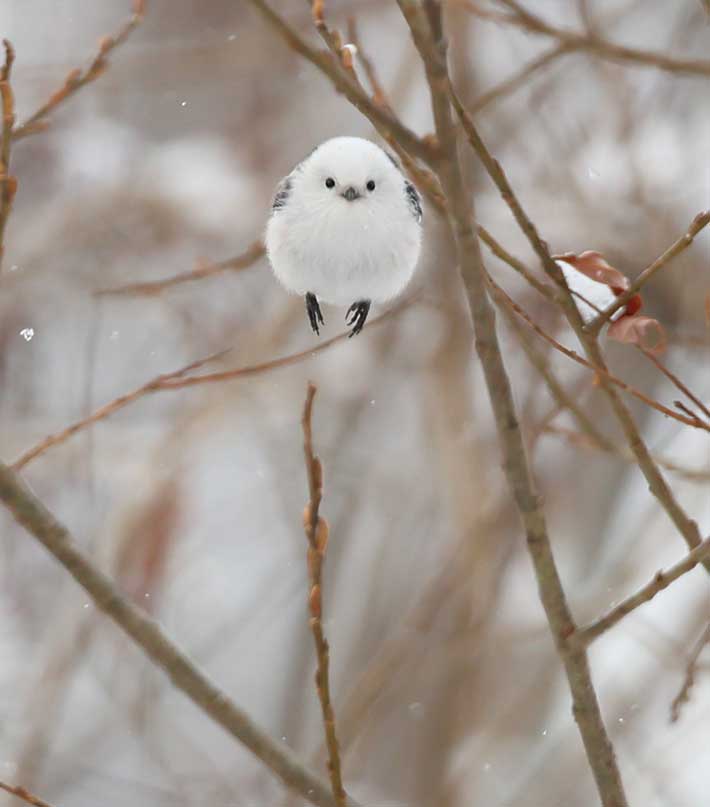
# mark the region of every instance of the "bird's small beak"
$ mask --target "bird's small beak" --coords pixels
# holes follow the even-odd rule
[[[360,194],[354,187],[350,186],[340,195],[348,201],[352,201],[360,197]]]

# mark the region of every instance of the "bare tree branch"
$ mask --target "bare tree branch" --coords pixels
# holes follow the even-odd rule
[[[423,5],[415,0],[397,0],[425,66],[441,153],[435,168],[447,197],[450,224],[455,237],[459,263],[474,324],[477,351],[483,368],[504,459],[503,466],[526,533],[528,547],[537,578],[539,594],[559,653],[565,668],[572,696],[574,713],[603,804],[607,807],[625,807],[627,803],[613,749],[603,723],[585,651],[570,644],[568,640],[576,629],[558,573],[552,552],[544,514],[530,471],[507,372],[503,362],[495,326],[495,313],[487,295],[485,272],[480,252],[470,194],[463,183],[456,141],[456,127],[451,111],[448,92],[449,85],[440,4],[434,0],[427,0]]]
[[[323,597],[322,569],[328,542],[329,528],[326,520],[319,515],[323,486],[323,472],[320,459],[314,454],[312,432],[312,415],[313,403],[317,388],[309,382],[302,417],[302,427],[304,438],[304,452],[309,492],[309,500],[304,512],[304,526],[308,543],[308,568],[310,587],[308,600],[310,616],[310,625],[314,640],[318,665],[315,680],[317,693],[320,701],[328,756],[328,767],[334,798],[340,807],[344,807],[346,798],[342,780],[340,755],[335,724],[335,717],[330,693],[329,658],[329,645],[325,637],[321,618]]]
[[[159,375],[137,388],[116,398],[102,406],[86,417],[45,438],[39,443],[26,451],[12,463],[12,468],[17,471],[22,469],[30,462],[51,448],[64,442],[74,435],[92,425],[111,416],[128,405],[149,394],[164,390],[175,390],[193,386],[234,380],[260,374],[307,360],[315,355],[348,338],[350,332],[346,331],[330,339],[320,342],[316,346],[287,356],[248,366],[200,376],[187,376],[188,373],[224,356],[229,350],[222,351],[196,361],[169,373]],[[399,314],[417,299],[416,294],[401,300],[391,308],[368,322],[371,327]]]
[[[697,524],[685,513],[652,457],[630,412],[614,387],[596,336],[586,332],[579,312],[570,294],[560,269],[554,261],[546,244],[539,235],[535,226],[519,202],[500,164],[492,156],[453,89],[449,86],[451,99],[473,150],[478,154],[485,168],[539,259],[545,272],[564,292],[560,301],[569,322],[583,346],[589,360],[598,374],[600,385],[606,395],[652,492],[691,549],[700,544],[701,538]],[[710,560],[703,564],[710,573]],[[699,425],[703,422],[698,419],[696,424],[690,421],[690,425]]]
[[[56,110],[59,106],[83,87],[93,82],[103,74],[108,66],[107,57],[116,48],[125,42],[142,20],[145,12],[145,0],[133,0],[133,11],[131,16],[113,36],[105,36],[100,40],[98,52],[88,67],[83,71],[79,68],[73,69],[67,76],[62,86],[51,95],[49,99],[24,122],[12,130],[12,140],[18,140],[36,133],[46,128],[48,116]]]
[[[15,119],[14,108],[14,99],[10,81],[11,73],[15,55],[13,47],[8,40],[3,39],[4,53],[4,62],[0,72],[0,111],[2,115],[0,134],[0,268],[2,264],[2,260],[4,252],[4,233],[16,191],[17,187],[17,179],[10,175],[10,153],[13,127]]]
[[[213,263],[199,264],[194,270],[177,274],[160,280],[134,283],[116,287],[100,289],[94,292],[94,296],[150,296],[159,294],[169,288],[186,283],[200,280],[229,271],[240,271],[250,267],[264,256],[265,250],[262,241],[256,241],[241,254],[223,261]]]
[[[554,26],[526,9],[514,0],[496,0],[513,12],[508,14],[491,14],[470,0],[453,0],[458,4],[462,5],[472,13],[483,18],[493,19],[533,33],[552,37],[562,44],[573,50],[587,51],[604,59],[625,64],[655,68],[681,75],[710,76],[710,62],[703,60],[688,60],[671,57],[663,53],[627,47],[612,42],[593,33],[583,34]]]
[[[499,303],[508,307],[516,314],[534,331],[558,351],[580,365],[593,371],[600,382],[606,382],[619,388],[666,416],[686,425],[706,431],[710,431],[710,424],[700,419],[692,411],[684,415],[656,401],[611,373],[606,366],[602,367],[597,366],[581,356],[575,351],[563,345],[539,326],[525,310],[517,303],[493,280],[491,276],[487,274],[487,280],[493,292],[494,299]]]
[[[329,78],[336,90],[346,96],[353,106],[365,115],[384,137],[394,136],[408,152],[428,162],[432,159],[433,151],[431,144],[418,136],[394,117],[389,110],[375,104],[348,72],[344,70],[340,61],[334,59],[331,53],[318,50],[312,47],[291,28],[280,16],[276,14],[264,0],[248,0],[251,4],[292,49],[310,62]]]
[[[617,297],[613,304],[602,312],[586,328],[591,333],[597,334],[603,326],[615,312],[628,303],[631,298],[661,269],[670,261],[692,244],[694,239],[710,222],[710,211],[704,211],[696,215],[686,232],[633,281],[628,289]]]
[[[671,722],[676,723],[680,716],[680,711],[683,705],[689,701],[692,688],[694,686],[698,660],[703,650],[710,642],[710,624],[708,624],[695,645],[687,664],[683,684],[678,694],[674,699],[671,705]]]
[[[571,445],[582,448],[590,448],[610,453],[630,463],[635,463],[636,459],[632,452],[625,446],[614,444],[610,444],[608,448],[597,442],[586,433],[582,431],[579,432],[566,428],[550,424],[544,427],[544,433],[562,438],[568,441]],[[677,475],[690,482],[704,484],[710,481],[710,470],[701,468],[695,469],[680,465],[663,456],[654,455],[655,462],[661,467]]]
[[[650,600],[676,580],[696,567],[710,556],[710,538],[707,538],[681,561],[676,564],[666,571],[659,571],[654,578],[637,592],[623,601],[613,608],[604,616],[587,626],[581,627],[576,631],[575,640],[587,646],[633,611]]]
[[[297,792],[309,802],[320,807],[340,807],[326,783],[309,770],[288,747],[273,740],[196,666],[180,648],[164,633],[159,624],[125,598],[108,578],[88,560],[78,547],[71,533],[50,513],[13,470],[0,462],[0,499],[20,524],[38,540],[88,594],[96,606],[115,622],[152,661],[164,670],[174,685],[179,689],[199,708],[247,748],[289,788]]]
[[[37,797],[24,788],[19,786],[12,786],[1,781],[0,782],[0,789],[1,789],[17,797],[26,803],[32,805],[35,807],[53,807],[49,803]]]

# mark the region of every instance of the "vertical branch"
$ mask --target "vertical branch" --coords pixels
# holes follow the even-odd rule
[[[13,128],[15,120],[14,109],[14,99],[10,83],[10,76],[15,54],[12,45],[8,40],[4,39],[3,44],[5,52],[4,66],[0,69],[0,98],[2,117],[0,136],[0,268],[4,251],[4,233],[17,187],[17,179],[10,175],[10,151]]]
[[[304,510],[304,527],[309,546],[307,555],[310,590],[309,597],[310,625],[314,640],[318,664],[315,678],[316,688],[321,705],[328,756],[328,768],[334,797],[340,807],[345,805],[346,794],[343,788],[340,757],[335,727],[335,718],[330,695],[329,670],[329,646],[324,634],[321,618],[322,610],[322,568],[328,541],[328,524],[319,514],[323,485],[323,471],[319,458],[314,454],[312,440],[312,407],[317,388],[309,382],[303,411],[302,424],[304,439],[304,452],[309,491],[309,501]]]
[[[591,677],[586,652],[568,641],[575,627],[553,556],[543,509],[532,478],[515,407],[509,378],[503,360],[495,326],[495,313],[487,294],[485,276],[470,193],[462,181],[455,126],[449,101],[449,80],[446,58],[446,44],[442,33],[440,4],[434,0],[426,0],[425,11],[417,0],[397,0],[424,63],[429,85],[439,147],[434,166],[448,201],[449,220],[455,238],[460,268],[473,321],[477,351],[481,361],[503,454],[503,467],[525,530],[528,548],[537,578],[539,593],[557,648],[565,667],[573,702],[573,710],[602,802],[605,807],[626,807],[627,803],[613,748],[606,731]]]

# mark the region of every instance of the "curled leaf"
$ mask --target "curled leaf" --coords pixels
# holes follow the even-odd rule
[[[591,322],[599,312],[605,309],[630,287],[630,281],[624,274],[608,263],[601,253],[589,250],[577,255],[573,253],[555,256],[571,292],[575,293],[575,302],[585,323]],[[658,320],[639,313],[643,306],[641,295],[636,293],[626,304],[613,315],[607,331],[609,338],[626,343],[635,344],[656,356],[665,351],[667,344],[666,332]]]
[[[641,314],[625,315],[609,325],[608,337],[617,341],[634,344],[655,355],[663,354],[667,346],[667,339],[665,330],[658,320]]]
[[[626,276],[608,263],[600,252],[588,250],[578,255],[571,253],[555,256],[557,260],[570,264],[578,271],[595,281],[608,286],[618,295],[629,288],[630,282]]]

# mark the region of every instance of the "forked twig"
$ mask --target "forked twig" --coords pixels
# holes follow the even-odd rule
[[[188,373],[224,356],[229,350],[222,351],[198,360],[169,373],[159,375],[137,388],[120,396],[100,407],[88,416],[45,438],[18,457],[11,466],[16,471],[21,469],[50,448],[63,443],[77,433],[92,425],[109,417],[118,411],[147,395],[164,390],[174,390],[206,384],[224,382],[257,375],[304,361],[340,342],[347,340],[349,332],[345,331],[308,349],[289,355],[256,364],[215,373],[193,376]],[[403,299],[391,308],[368,322],[370,328],[398,315],[418,298],[416,294]]]
[[[119,29],[114,35],[102,37],[99,43],[99,48],[97,53],[86,69],[75,68],[68,73],[62,86],[24,122],[12,131],[12,140],[18,140],[36,133],[46,128],[48,116],[59,106],[83,87],[93,82],[103,74],[107,67],[107,57],[116,48],[125,42],[142,20],[145,12],[145,0],[133,0],[133,9],[130,18]]]

